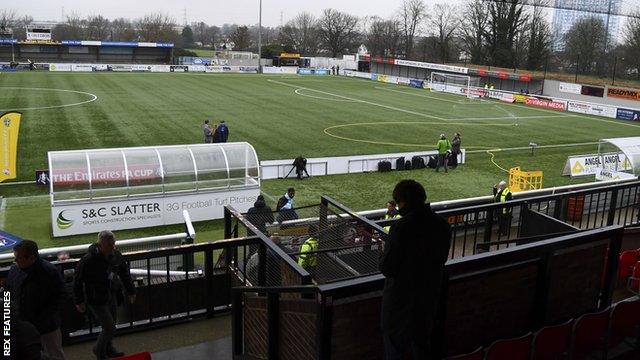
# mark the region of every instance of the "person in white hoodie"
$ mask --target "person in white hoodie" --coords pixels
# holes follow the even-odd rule
[[[278,211],[277,219],[276,220],[280,223],[289,220],[294,220],[299,218],[297,214],[294,209],[294,205],[295,189],[290,187],[285,194],[279,199],[276,207],[276,211]]]

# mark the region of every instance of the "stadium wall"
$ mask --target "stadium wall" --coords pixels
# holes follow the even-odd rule
[[[636,108],[640,107],[640,91],[636,89],[625,89],[614,86],[594,86],[561,82],[556,80],[545,80],[544,85],[544,95],[554,97],[607,105],[626,108]],[[588,89],[602,89],[602,96],[590,95],[586,95],[583,93],[589,93]],[[609,96],[610,89],[612,93],[626,90],[627,94],[622,94],[625,98]],[[634,96],[636,100],[627,99]]]
[[[446,67],[443,69],[430,69],[410,66],[391,64],[387,62],[371,62],[370,68],[372,73],[394,76],[421,79],[430,79],[432,71],[441,72],[447,72]],[[533,79],[529,82],[507,79],[503,79],[491,77],[478,77],[480,80],[480,85],[491,84],[497,89],[514,92],[518,92],[521,90],[527,90],[533,94],[537,94],[542,93],[543,85],[543,81]],[[476,77],[474,75],[469,76]]]

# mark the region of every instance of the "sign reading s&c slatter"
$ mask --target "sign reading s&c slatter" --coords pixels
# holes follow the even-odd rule
[[[260,188],[256,188],[207,192],[192,195],[180,196],[151,197],[142,199],[79,204],[60,205],[52,206],[51,217],[53,233],[55,237],[98,232],[105,229],[118,230],[149,227],[183,223],[183,210],[188,210],[192,221],[199,221],[224,218],[224,205],[230,205],[242,212],[246,212],[253,204],[260,193]]]

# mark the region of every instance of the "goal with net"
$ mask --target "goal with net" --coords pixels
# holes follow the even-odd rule
[[[451,93],[460,95],[464,95],[470,98],[478,98],[484,96],[484,91],[479,86],[479,78],[465,75],[453,74],[446,73],[432,72],[431,75],[429,86],[431,90]]]

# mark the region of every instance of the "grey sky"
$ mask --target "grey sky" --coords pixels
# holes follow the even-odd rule
[[[183,12],[186,7],[188,22],[201,21],[214,25],[220,25],[226,23],[251,24],[257,23],[259,0],[233,0],[229,1],[207,0],[174,1],[168,0],[131,0],[127,1],[117,0],[38,0],[34,1],[16,0],[0,0],[4,9],[14,9],[20,15],[29,15],[40,21],[48,20],[61,21],[63,6],[65,15],[74,12],[83,17],[89,15],[99,14],[111,19],[121,17],[133,19],[140,17],[147,13],[159,11],[171,15],[180,25],[183,21]],[[365,1],[343,0],[324,0],[320,1],[298,0],[263,0],[263,23],[268,26],[276,26],[280,25],[281,11],[285,22],[301,11],[308,11],[318,16],[324,8],[333,8],[358,16],[375,15],[386,17],[398,9],[402,0],[371,0]],[[441,1],[426,0],[426,3],[432,5]],[[464,0],[446,0],[450,3],[460,3]]]
[[[188,22],[203,21],[211,25],[221,25],[225,23],[250,24],[256,24],[258,17],[258,8],[259,0],[233,0],[229,1],[209,0],[190,0],[186,1],[156,0],[42,0],[31,1],[19,0],[0,0],[3,9],[13,9],[20,15],[30,15],[37,21],[53,20],[58,21],[62,20],[63,8],[66,15],[74,12],[82,17],[90,15],[99,14],[111,19],[121,17],[132,19],[138,18],[150,12],[161,12],[172,16],[178,24],[182,24],[185,7]],[[319,1],[299,0],[263,0],[263,21],[266,26],[279,26],[281,19],[281,13],[285,22],[301,11],[307,11],[317,16],[326,8],[334,8],[358,16],[377,15],[383,17],[387,17],[393,14],[399,7],[403,0],[323,0]],[[640,0],[623,0],[623,7],[625,12],[640,6]],[[427,5],[432,6],[437,3],[461,4],[467,0],[424,0]]]

